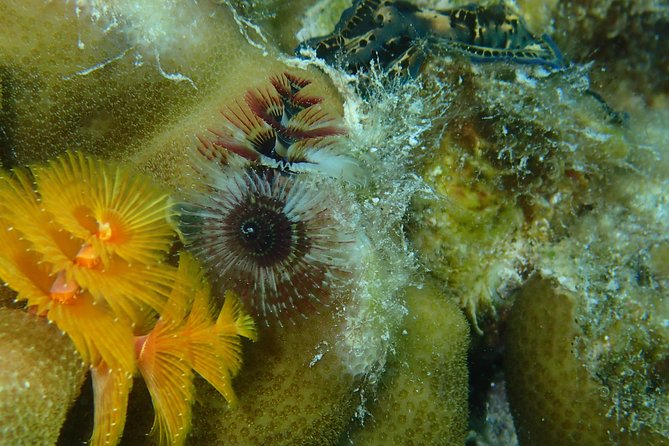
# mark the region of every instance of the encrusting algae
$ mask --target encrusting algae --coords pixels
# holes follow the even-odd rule
[[[122,435],[133,374],[138,370],[150,389],[156,415],[155,426],[162,444],[182,444],[190,424],[193,369],[207,380],[230,401],[235,402],[230,380],[241,366],[239,336],[256,338],[251,318],[242,312],[236,296],[228,295],[216,320],[212,314],[209,289],[196,262],[182,253],[178,269],[167,263],[166,254],[176,234],[174,206],[169,196],[147,178],[122,167],[104,163],[79,154],[69,153],[46,166],[15,170],[0,180],[3,231],[0,235],[3,250],[0,256],[0,276],[17,294],[16,301],[24,301],[31,312],[44,316],[69,336],[85,364],[90,367],[95,398],[95,424],[91,439],[93,445],[115,445]]]

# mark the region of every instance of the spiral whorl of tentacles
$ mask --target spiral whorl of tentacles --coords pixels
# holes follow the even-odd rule
[[[190,247],[208,266],[211,274],[223,289],[231,289],[238,293],[252,312],[268,325],[275,319],[280,323],[296,314],[306,315],[316,302],[326,302],[346,277],[347,258],[353,239],[350,231],[343,229],[341,215],[345,214],[333,190],[338,181],[355,179],[359,170],[354,160],[340,153],[341,139],[346,133],[322,107],[322,98],[309,95],[304,89],[312,82],[290,73],[271,76],[269,86],[248,91],[240,101],[222,111],[223,127],[209,130],[213,136],[199,136],[198,152],[195,164],[206,190],[194,198],[195,208],[184,229]]]
[[[338,178],[353,180],[359,173],[355,162],[337,151],[338,137],[347,132],[335,123],[335,119],[321,107],[323,98],[309,95],[304,90],[312,81],[288,73],[270,76],[271,86],[248,90],[243,99],[221,112],[225,120],[223,129],[208,129],[215,137],[199,136],[198,150],[208,159],[217,159],[226,165],[232,153],[255,165],[260,165],[289,172],[316,172]]]

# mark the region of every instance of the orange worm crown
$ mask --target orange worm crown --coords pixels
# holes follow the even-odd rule
[[[115,445],[121,437],[133,375],[138,369],[148,384],[156,413],[156,424],[161,444],[182,444],[190,424],[190,407],[194,396],[189,392],[194,370],[201,374],[231,402],[236,401],[229,381],[241,366],[239,336],[255,337],[255,329],[249,315],[234,310],[236,296],[229,296],[217,320],[225,320],[225,331],[210,312],[209,289],[196,262],[187,255],[182,255],[178,269],[165,262],[165,255],[177,233],[174,206],[169,196],[147,178],[124,168],[73,153],[68,153],[45,166],[17,170],[0,178],[0,244],[0,276],[32,310],[53,322],[69,336],[84,361],[91,369],[95,407],[95,422],[91,440],[92,445]],[[202,342],[210,346],[204,358],[199,353]],[[179,363],[164,358],[184,358]],[[178,342],[169,341],[173,335],[178,336]],[[176,404],[179,416],[172,416]],[[178,383],[171,376],[181,376]]]

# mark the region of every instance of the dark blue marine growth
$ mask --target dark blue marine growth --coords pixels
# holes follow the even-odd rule
[[[317,56],[332,64],[341,65],[348,71],[354,73],[367,68],[372,61],[376,61],[393,76],[416,76],[429,49],[432,53],[455,52],[467,55],[474,61],[483,62],[504,60],[516,63],[543,65],[552,68],[563,67],[562,56],[552,40],[545,34],[538,37],[527,30],[522,19],[508,10],[503,3],[485,7],[472,5],[462,8],[443,10],[421,9],[405,1],[358,0],[344,12],[333,32],[328,36],[311,39],[301,44],[297,51],[305,47],[315,49]]]

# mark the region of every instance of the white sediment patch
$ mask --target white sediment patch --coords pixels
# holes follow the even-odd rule
[[[205,33],[201,30],[211,27],[209,23],[217,12],[216,6],[208,2],[165,0],[150,0],[139,2],[132,0],[107,1],[103,0],[74,0],[73,5],[75,14],[81,22],[90,21],[100,27],[104,34],[119,47],[118,56],[103,59],[99,63],[81,70],[75,75],[86,75],[125,57],[132,57],[137,66],[147,63],[153,63],[165,78],[178,82],[186,81],[196,88],[195,82],[185,73],[174,71],[169,67],[179,64],[180,56],[196,51],[204,51]],[[80,37],[77,46],[82,49],[88,44]]]

